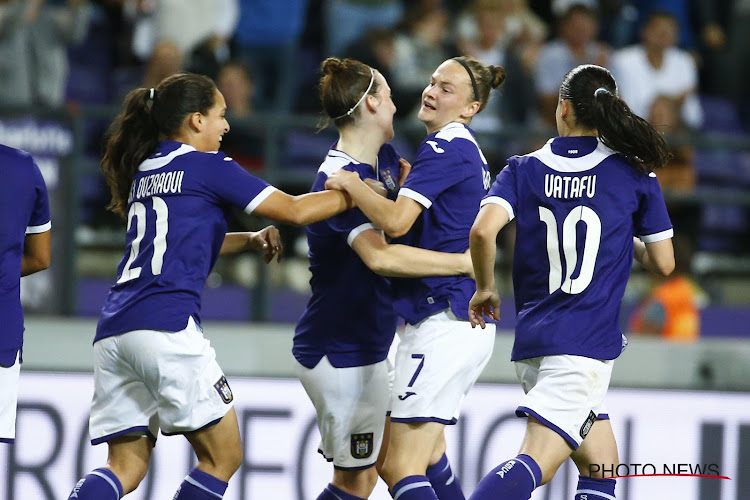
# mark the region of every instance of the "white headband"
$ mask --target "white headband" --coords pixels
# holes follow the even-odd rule
[[[344,114],[332,119],[335,120],[348,116],[357,108],[369,93],[371,89],[374,82],[374,70],[370,67],[371,73],[371,79],[367,88],[365,92],[356,104],[351,108]]]

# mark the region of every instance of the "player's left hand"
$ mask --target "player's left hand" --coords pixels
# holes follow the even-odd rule
[[[374,192],[383,197],[387,197],[388,192],[386,188],[384,183],[372,178],[364,179],[365,184],[373,190]]]
[[[325,184],[325,189],[333,189],[341,191],[346,191],[346,186],[351,182],[360,180],[359,175],[355,172],[339,169],[329,175]]]
[[[410,172],[412,167],[410,163],[404,158],[399,158],[400,171],[398,181],[399,187],[403,185],[407,177]]]
[[[264,259],[265,263],[270,263],[275,255],[279,263],[283,252],[283,247],[279,231],[275,226],[271,225],[259,231],[249,233],[249,245],[251,249],[265,252]]]
[[[500,305],[500,299],[497,290],[485,291],[477,290],[474,294],[470,301],[468,312],[469,320],[473,328],[479,325],[483,330],[486,325],[484,317],[486,316],[495,321],[499,321],[500,317],[499,309]]]

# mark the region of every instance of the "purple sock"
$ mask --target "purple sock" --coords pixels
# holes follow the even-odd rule
[[[119,500],[123,495],[123,488],[117,476],[110,470],[106,468],[99,468],[92,471],[79,481],[72,490],[68,499],[87,500]]]
[[[454,474],[446,454],[444,454],[436,464],[427,467],[426,474],[439,500],[465,500],[459,480]]]
[[[201,470],[194,468],[188,475],[181,484],[173,500],[214,500],[222,498],[229,484]]]
[[[317,500],[365,500],[360,497],[350,494],[329,483],[323,491],[317,498]]]
[[[521,454],[516,457],[501,464],[494,469],[483,478],[469,500],[487,500],[501,498],[505,500],[528,500],[534,489],[540,485],[542,477],[542,473],[537,463],[529,455]]]
[[[394,485],[389,491],[392,497],[399,500],[439,500],[427,477],[419,475],[405,477]]]
[[[579,500],[583,499],[590,500],[615,500],[615,490],[616,480],[609,478],[594,478],[583,476],[579,476],[578,484],[575,496],[575,500]]]

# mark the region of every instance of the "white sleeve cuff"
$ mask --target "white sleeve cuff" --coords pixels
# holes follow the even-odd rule
[[[25,233],[28,234],[36,234],[46,232],[50,230],[51,228],[51,221],[45,224],[36,226],[28,226],[26,229]]]
[[[265,188],[244,208],[244,212],[250,214],[270,195],[278,189],[270,185]]]
[[[661,232],[648,235],[639,236],[639,239],[644,243],[652,243],[660,241],[667,239],[672,238],[674,233],[672,228]]]
[[[512,207],[508,201],[500,197],[496,196],[490,196],[480,201],[480,207],[489,204],[496,204],[502,207],[507,211],[509,218],[509,222],[513,220],[515,216],[514,211]]]
[[[408,188],[400,188],[398,195],[407,197],[415,201],[427,209],[431,208],[432,202],[428,198],[421,194]]]
[[[358,235],[365,231],[372,229],[379,229],[371,223],[364,223],[357,227],[352,230],[347,237],[347,244],[351,247],[354,241]]]

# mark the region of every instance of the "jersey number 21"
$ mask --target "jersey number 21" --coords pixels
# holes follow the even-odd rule
[[[549,294],[559,289],[568,294],[579,294],[585,290],[592,280],[601,237],[601,219],[590,207],[580,206],[573,208],[565,218],[562,227],[562,242],[558,236],[557,222],[553,212],[547,208],[539,206],[540,219],[546,224],[547,232],[547,250],[550,264],[549,283]],[[575,278],[571,277],[577,266],[578,260],[576,226],[579,221],[586,223],[586,234],[584,243],[582,260],[579,275]],[[563,282],[560,250],[561,242],[565,260],[566,276]]]
[[[130,254],[117,283],[123,283],[138,278],[141,272],[141,267],[132,267],[133,263],[139,254],[141,243],[145,235],[146,230],[147,208],[142,202],[133,202],[128,213],[128,226],[126,230],[130,231],[135,216],[136,222],[136,236],[130,246]],[[166,238],[168,230],[168,208],[166,202],[159,197],[153,196],[151,200],[153,209],[156,215],[155,227],[155,235],[153,243],[153,255],[151,261],[151,271],[154,276],[161,274],[163,259],[167,246]]]

